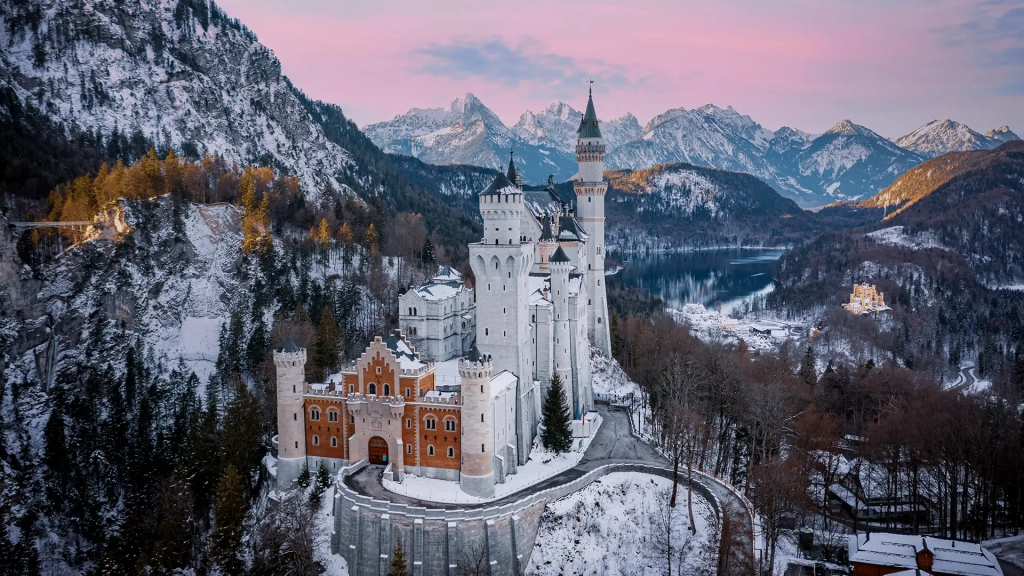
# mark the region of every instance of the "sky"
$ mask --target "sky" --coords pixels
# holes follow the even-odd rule
[[[888,137],[902,135],[931,120],[950,118],[982,132],[1005,124],[1024,136],[1024,0],[511,0],[218,0],[218,5],[257,34],[261,42],[273,50],[293,83],[312,97],[340,105],[359,126],[387,120],[414,107],[442,107],[471,91],[510,127],[526,109],[538,112],[557,99],[583,110],[589,78],[593,78],[598,116],[607,121],[631,111],[642,123],[670,108],[731,105],[772,131],[786,125],[817,134],[846,118]]]

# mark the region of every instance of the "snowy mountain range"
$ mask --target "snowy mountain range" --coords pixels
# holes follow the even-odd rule
[[[934,120],[907,134],[892,141],[898,145],[928,158],[932,158],[950,152],[993,149],[1008,141],[1020,139],[1006,126],[990,131],[983,135],[960,123],[948,120]]]
[[[282,74],[280,61],[249,31],[214,5],[201,0],[116,2],[105,0],[39,0],[30,3],[0,0],[0,88],[12,88],[23,102],[29,102],[45,112],[56,123],[108,139],[115,133],[140,138],[190,157],[215,154],[235,163],[267,165],[297,177],[305,191],[317,195],[326,185],[339,191],[352,191],[348,182],[358,178],[350,152],[329,138],[307,109],[308,99]]]
[[[818,206],[836,201],[870,197],[893,182],[903,172],[929,158],[951,151],[991,148],[1018,137],[1005,126],[982,135],[952,121],[934,121],[905,136],[890,141],[876,133],[845,119],[823,134],[813,135],[787,126],[773,132],[730,106],[723,108],[710,104],[694,109],[674,108],[654,117],[643,128],[632,113],[601,124],[609,152],[606,160],[609,169],[642,169],[666,163],[685,163],[753,174],[803,206]],[[464,163],[500,169],[505,163],[509,145],[525,160],[524,178],[529,182],[542,183],[550,173],[560,180],[575,174],[574,147],[580,112],[565,102],[554,102],[538,114],[527,110],[510,129],[476,97],[469,93],[443,109],[414,109],[389,121],[363,127],[367,136],[387,152],[410,155],[435,164]]]

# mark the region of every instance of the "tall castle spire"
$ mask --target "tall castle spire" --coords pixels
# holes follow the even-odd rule
[[[509,181],[516,185],[517,188],[522,189],[522,178],[514,163],[514,152],[510,147],[510,158],[506,175]]]

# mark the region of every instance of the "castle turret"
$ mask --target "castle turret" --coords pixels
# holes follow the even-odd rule
[[[552,228],[552,216],[548,215],[544,217],[542,224],[542,232],[538,242],[539,262],[539,271],[547,274],[550,270],[549,261],[558,246]]]
[[[579,126],[576,153],[579,166],[578,178],[573,182],[577,198],[577,209],[578,219],[590,236],[587,247],[586,264],[588,303],[588,336],[593,345],[607,356],[611,355],[606,289],[604,282],[605,235],[604,230],[604,203],[607,186],[603,180],[605,146],[598,123],[591,92],[588,98],[587,108]]]
[[[493,368],[490,356],[482,355],[475,346],[467,357],[459,360],[459,371],[461,378],[461,399],[462,403],[461,416],[462,428],[460,484],[461,489],[468,494],[482,498],[494,497],[494,457],[491,388],[491,379]]]
[[[273,356],[276,369],[277,393],[278,450],[277,483],[279,488],[286,488],[297,478],[306,462],[306,452],[304,428],[305,424],[303,398],[305,383],[304,367],[306,360],[306,350],[297,346],[289,337],[280,348],[274,350]]]
[[[563,249],[559,247],[549,261],[551,273],[551,287],[550,298],[553,309],[553,374],[558,375],[562,382],[565,390],[569,390],[572,384],[571,340],[569,318],[570,314],[569,305],[569,274],[572,266],[570,259]],[[545,390],[550,386],[550,382],[544,382]],[[572,409],[570,402],[566,399],[566,406]]]

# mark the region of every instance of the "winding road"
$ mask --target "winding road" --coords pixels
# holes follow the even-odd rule
[[[642,463],[665,467],[669,462],[651,447],[632,433],[628,412],[624,409],[599,405],[598,410],[603,419],[603,423],[577,466],[525,489],[500,499],[476,504],[453,504],[425,501],[391,492],[384,488],[381,481],[382,466],[368,466],[345,479],[346,485],[355,491],[378,500],[443,509],[469,509],[499,506],[517,501],[526,496],[570,482],[601,466],[619,463]],[[754,575],[753,528],[750,515],[742,499],[726,485],[711,475],[700,474],[706,484],[722,504],[725,526],[719,575]]]

